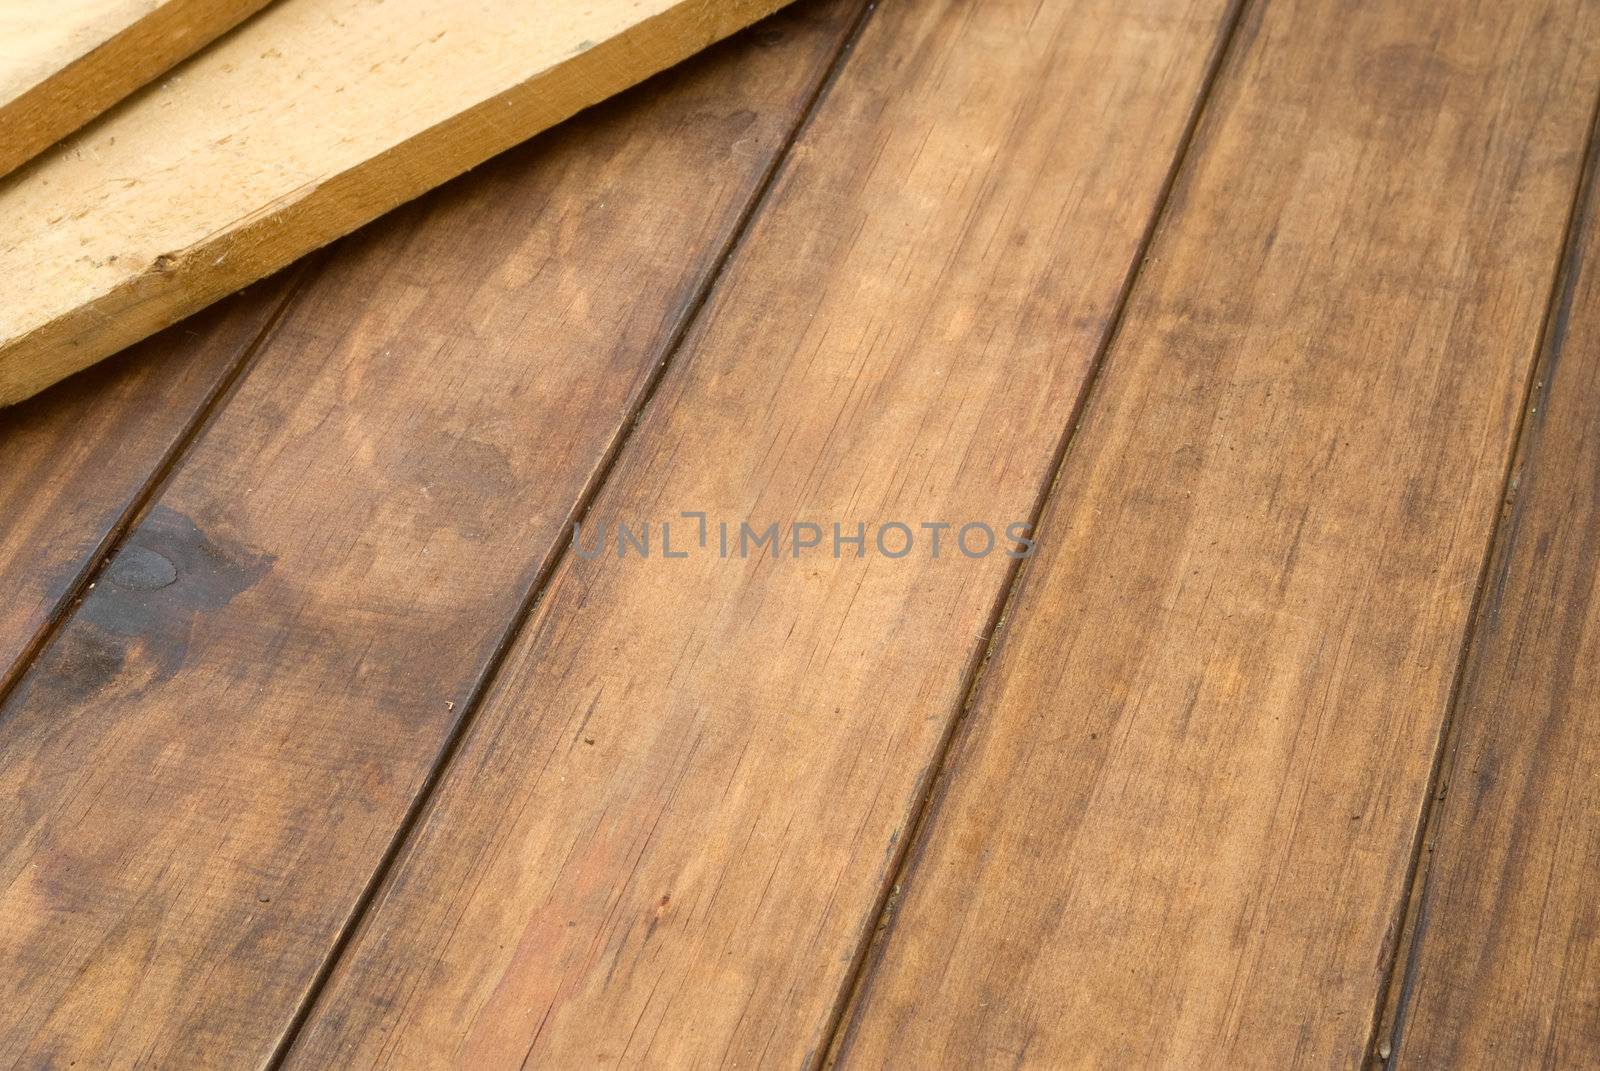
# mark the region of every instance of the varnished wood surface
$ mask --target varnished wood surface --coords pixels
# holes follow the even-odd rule
[[[0,652],[16,687],[0,699],[0,1065],[25,1067],[1361,1066],[1585,1066],[1600,1046],[1593,982],[1592,577],[1597,244],[1579,185],[1600,87],[1600,11],[1587,1],[987,0],[807,1],[724,48],[437,193],[300,269],[295,291],[261,292],[0,417],[0,583]],[[737,554],[740,524],[907,522],[922,548],[903,558],[769,549]],[[1039,513],[1038,558],[928,556],[921,521],[1023,521]],[[698,547],[688,509],[731,523],[734,555]],[[578,515],[613,527],[601,558],[564,547]],[[616,557],[616,522],[651,523],[652,557]]]
[[[259,1066],[283,1036],[575,507],[681,325],[845,35],[854,7],[844,1],[806,5],[703,61],[431,198],[343,247],[290,308],[240,385],[0,712],[0,1067]]]
[[[1000,552],[974,559],[957,552],[952,528],[941,557],[819,552],[719,556],[717,543],[683,560],[567,556],[428,810],[290,1057],[289,1066],[800,1066],[821,1056],[849,974],[1015,562]],[[1214,1],[1175,5],[1153,18],[1114,0],[1051,4],[994,0],[979,6],[888,4],[877,10],[591,512],[594,523],[659,523],[685,508],[761,529],[800,520],[1008,523],[1029,518],[1137,253],[1230,8]]]
[[[1591,161],[1590,185],[1574,219],[1571,261],[1553,302],[1545,355],[1529,412],[1513,500],[1502,529],[1500,555],[1488,580],[1439,791],[1442,801],[1426,844],[1412,947],[1400,978],[1398,1021],[1389,1040],[1393,1067],[1593,1067],[1600,1050],[1600,788],[1600,629],[1600,435],[1600,244]]]
[[[1416,831],[1476,582],[1493,523],[1600,79],[1600,11],[1572,0],[1513,5],[1297,2],[1254,5],[1224,69],[1055,494],[1002,647],[987,671],[842,1039],[840,1067],[1030,1066],[1359,1066],[1390,959]]]

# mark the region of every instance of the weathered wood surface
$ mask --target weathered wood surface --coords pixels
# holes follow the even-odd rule
[[[798,1066],[824,1052],[837,1003],[1015,563],[1000,550],[972,559],[957,551],[958,525],[1026,521],[1043,491],[1091,363],[1106,336],[1231,8],[1221,1],[1132,8],[1121,0],[986,0],[982,4],[898,3],[878,7],[595,504],[593,523],[652,525],[654,558],[567,556],[328,988],[289,1057],[289,1066]],[[738,525],[823,525],[819,549],[737,552]],[[911,527],[919,548],[897,560],[876,549],[878,526],[895,519]],[[663,559],[660,524],[686,509],[709,513],[707,547],[681,517],[671,532],[681,559]],[[833,523],[870,525],[866,556],[832,555]],[[938,560],[920,523],[950,522]],[[720,521],[733,525],[734,552],[720,558]]]
[[[985,675],[841,1041],[841,1066],[1354,1067],[1362,1062],[1387,968],[1440,731],[1502,487],[1600,78],[1600,9],[1581,0],[1504,4],[1290,0],[1250,6],[1051,502],[1000,649]]]
[[[229,381],[285,296],[286,283],[273,280],[180,324],[47,394],[0,412],[0,593],[0,692],[12,681],[46,628],[125,526],[152,479],[182,445],[218,391]]]
[[[279,1043],[556,543],[575,504],[620,434],[843,39],[853,4],[803,4],[736,43],[515,153],[347,243],[298,297],[230,399],[0,713],[0,1067],[261,1066]]]
[[[73,0],[55,4],[42,0],[0,0],[0,177],[75,130],[265,6],[269,0]]]
[[[1441,799],[1422,859],[1413,945],[1402,971],[1398,1023],[1389,1044],[1392,1067],[1593,1067],[1600,1050],[1600,909],[1595,890],[1600,868],[1600,814],[1597,810],[1600,740],[1600,604],[1595,597],[1600,558],[1600,439],[1595,436],[1595,414],[1600,411],[1600,232],[1595,226],[1594,162],[1591,157],[1588,192],[1574,220],[1570,262],[1551,312],[1544,358],[1527,422],[1511,510],[1502,525],[1501,553],[1489,575],[1439,790]]]
[[[282,0],[155,87],[0,188],[0,406],[16,401],[278,268],[536,133],[693,53],[776,8],[783,0],[590,0],[581,4],[529,4],[524,0]]]

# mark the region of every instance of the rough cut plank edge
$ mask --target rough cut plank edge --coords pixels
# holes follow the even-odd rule
[[[0,406],[13,404],[243,287],[594,104],[669,67],[783,6],[788,0],[744,0],[712,15],[707,8],[724,6],[707,0],[676,5],[493,97],[487,99],[296,196],[263,206],[254,216],[195,245],[159,256],[155,266],[102,295],[0,346]]]
[[[266,6],[272,0],[169,0],[0,107],[0,177],[10,173]]]

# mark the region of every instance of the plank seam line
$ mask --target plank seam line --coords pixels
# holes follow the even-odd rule
[[[1545,406],[1565,339],[1566,319],[1581,269],[1582,241],[1600,162],[1600,96],[1592,107],[1584,151],[1584,161],[1572,197],[1542,321],[1536,336],[1536,355],[1527,374],[1513,442],[1502,480],[1501,502],[1483,550],[1477,582],[1456,659],[1456,666],[1435,748],[1422,809],[1414,834],[1406,875],[1390,926],[1396,941],[1377,996],[1362,1066],[1398,1066],[1406,1011],[1425,929],[1426,893],[1432,870],[1432,845],[1436,845],[1437,825],[1453,767],[1459,712],[1469,672],[1481,653],[1479,646],[1491,579],[1508,567],[1515,544],[1520,505],[1519,493],[1531,474],[1543,423],[1532,414]],[[1386,1061],[1377,1052],[1386,1034],[1391,1049]]]
[[[209,392],[181,432],[153,466],[127,504],[12,665],[0,679],[0,719],[4,718],[11,695],[44,651],[73,616],[89,588],[170,481],[184,459],[218,416],[304,289],[315,268],[303,265],[290,269],[292,282],[270,315]],[[266,287],[268,279],[252,285]]]
[[[947,725],[918,794],[918,803],[879,892],[878,899],[831,1012],[823,1045],[814,1068],[832,1068],[845,1054],[854,1023],[845,1023],[865,995],[893,928],[896,904],[903,884],[910,880],[935,819],[943,789],[956,772],[950,766],[955,744],[969,724],[973,706],[986,669],[1006,640],[1005,623],[1029,574],[1026,559],[1016,559],[1012,565],[974,650],[953,716]],[[1111,352],[1121,334],[1130,300],[1170,209],[1171,198],[1246,13],[1260,9],[1251,7],[1252,0],[1233,0],[1223,19],[1204,75],[1145,228],[1115,302],[1110,319],[1060,437],[1029,517],[1030,531],[1035,537],[1060,483],[1079,430],[1096,396]]]
[[[425,778],[301,1000],[264,1067],[266,1071],[281,1069],[321,1000],[327,983],[363,928],[373,906],[423,818],[434,803],[437,790],[459,750],[472,731],[484,701],[498,679],[508,656],[546,595],[549,584],[567,557],[568,543],[561,540],[537,572],[482,669]],[[758,180],[717,255],[687,303],[633,405],[620,422],[618,432],[563,521],[562,533],[584,522],[643,418],[683,345],[765,205],[796,144],[831,89],[878,1],[866,0],[860,6],[772,158]]]

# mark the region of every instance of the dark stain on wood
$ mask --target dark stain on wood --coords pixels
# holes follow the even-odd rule
[[[172,650],[171,669],[176,670],[198,619],[227,605],[232,599],[269,573],[274,557],[203,532],[190,518],[160,503],[151,510],[108,563],[100,581],[86,597],[75,618],[131,638],[149,639],[159,634],[182,635],[183,641]]]
[[[111,359],[74,376],[22,404],[0,411],[0,593],[0,697],[23,669],[50,629],[101,563],[100,556],[118,538],[158,475],[185,449],[190,435],[234,376],[287,297],[291,283],[288,275],[257,285]]]
[[[206,619],[270,572],[272,557],[203,533],[188,517],[158,504],[138,526],[89,589],[52,646],[46,648],[12,697],[16,704],[39,703],[48,695],[65,707],[81,703],[110,688],[125,700],[148,684],[171,679],[182,668],[196,635],[204,635]]]

